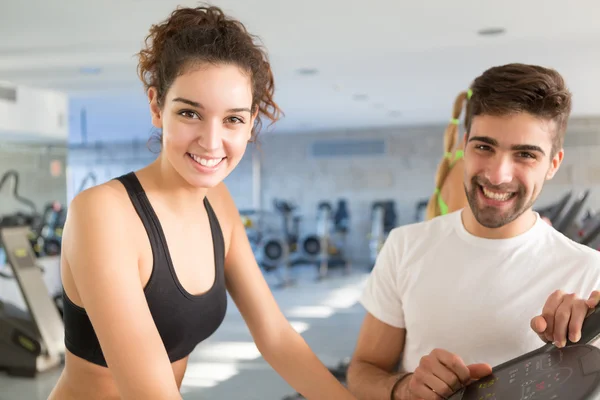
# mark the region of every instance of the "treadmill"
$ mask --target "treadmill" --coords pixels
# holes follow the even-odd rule
[[[538,349],[493,368],[491,375],[474,382],[452,395],[448,400],[593,400],[600,399],[600,305],[588,314],[582,329],[582,337],[578,343],[567,342],[567,346],[563,348],[558,348],[551,344],[544,345]]]
[[[596,217],[593,222],[582,236],[578,243],[588,246],[592,245],[595,240],[600,236],[600,217]]]
[[[579,230],[576,223],[577,218],[581,212],[590,194],[590,190],[588,188],[576,198],[570,208],[566,212],[564,216],[555,224],[553,224],[556,230],[557,230],[565,235],[570,238],[576,238]]]
[[[559,201],[551,205],[544,208],[538,210],[538,213],[543,217],[547,217],[551,222],[553,226],[557,223],[559,219],[573,195],[573,191],[568,191]]]
[[[6,254],[7,263],[12,271],[11,277],[15,279],[25,302],[27,310],[22,310],[15,306],[5,302],[0,301],[0,370],[5,370],[9,375],[27,377],[35,377],[38,373],[47,371],[62,365],[65,353],[64,336],[64,324],[44,282],[41,268],[36,265],[35,255],[28,237],[30,230],[26,225],[16,227],[0,227],[0,243]]]

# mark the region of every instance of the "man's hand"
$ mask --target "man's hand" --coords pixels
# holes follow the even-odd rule
[[[581,299],[574,294],[568,294],[558,290],[551,294],[543,307],[542,314],[535,317],[531,320],[531,328],[537,333],[541,340],[554,343],[558,347],[564,347],[568,338],[571,342],[575,343],[579,341],[581,337],[581,330],[583,322],[589,311],[597,306],[600,301],[600,291],[594,291],[587,300]]]
[[[435,349],[429,355],[422,357],[419,365],[411,376],[407,379],[407,383],[404,390],[399,390],[397,394],[405,393],[401,397],[395,396],[398,398],[416,400],[435,400],[446,399],[461,388],[472,381],[480,379],[492,373],[492,367],[486,364],[479,364],[465,365],[461,358],[447,351],[439,349]]]

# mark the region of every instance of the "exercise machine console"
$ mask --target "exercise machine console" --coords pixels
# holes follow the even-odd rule
[[[62,364],[65,352],[64,337],[64,324],[43,280],[42,271],[36,264],[36,257],[28,237],[30,231],[28,226],[0,228],[0,243],[4,249],[8,264],[24,298],[27,310],[22,310],[6,302],[0,302],[0,370],[6,370],[8,374],[17,376],[34,377],[37,373],[49,370]]]
[[[558,348],[551,344],[545,345],[538,349],[493,368],[492,374],[473,383],[455,393],[449,400],[477,400],[481,399],[508,400],[593,400],[600,399],[600,353],[598,336],[600,336],[600,306],[593,309],[584,322],[581,340],[577,343],[568,342],[564,348]]]

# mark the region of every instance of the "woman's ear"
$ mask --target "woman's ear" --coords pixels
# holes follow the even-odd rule
[[[151,120],[154,127],[161,129],[162,127],[162,120],[161,109],[158,103],[158,93],[156,88],[152,87],[148,89],[148,97],[150,108],[151,116]]]

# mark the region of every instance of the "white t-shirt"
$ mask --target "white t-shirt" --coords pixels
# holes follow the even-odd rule
[[[530,320],[540,313],[548,297],[558,289],[587,299],[593,290],[600,289],[600,252],[571,241],[538,217],[536,224],[524,234],[508,239],[486,239],[469,234],[462,224],[461,210],[429,221],[395,228],[389,235],[379,255],[360,302],[374,317],[391,326],[406,329],[406,340],[402,360],[402,370],[414,371],[422,358],[436,348],[444,349],[461,357],[466,365],[484,362],[494,366],[540,347],[544,344],[530,327]]]

